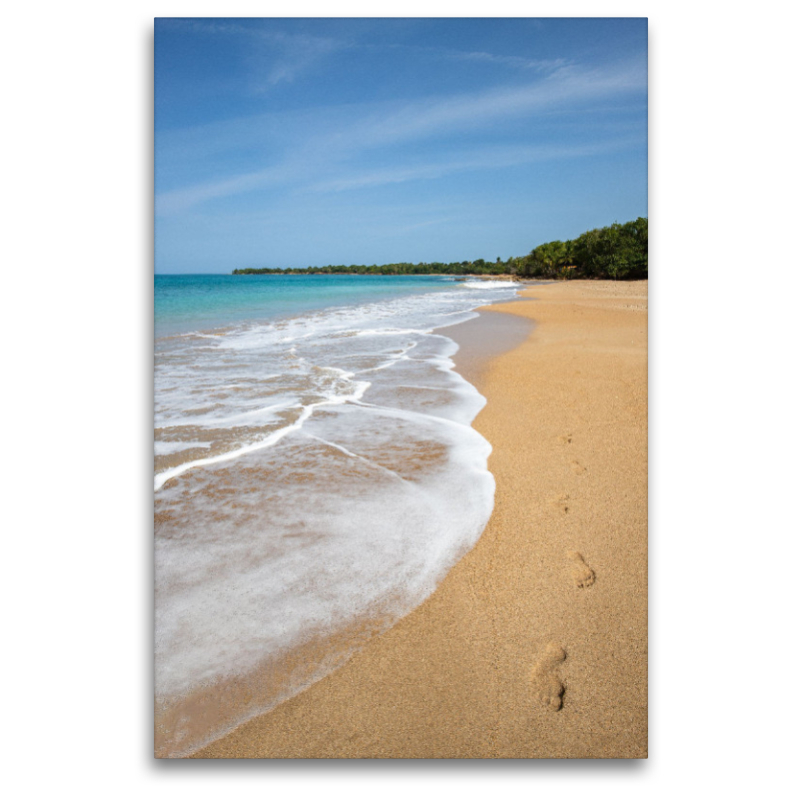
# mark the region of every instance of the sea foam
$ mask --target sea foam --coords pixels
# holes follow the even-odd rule
[[[331,309],[269,324],[233,326],[214,335],[171,337],[158,343],[156,365],[156,657],[157,751],[162,755],[187,755],[253,715],[267,710],[339,666],[364,640],[363,631],[382,631],[429,596],[450,568],[476,543],[492,511],[495,481],[486,468],[491,445],[470,426],[485,401],[478,391],[452,369],[456,346],[443,327],[474,317],[476,306],[515,296],[515,287],[508,282],[479,282],[477,289],[454,283],[452,291]]]

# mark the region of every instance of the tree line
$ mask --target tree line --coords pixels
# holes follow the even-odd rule
[[[440,274],[467,275],[471,274],[488,275],[508,274],[508,262],[503,262],[499,259],[493,263],[481,260],[446,263],[442,262],[423,262],[416,264],[405,262],[381,265],[332,265],[321,267],[293,268],[251,268],[234,270],[233,274],[355,274],[380,275],[417,275]]]
[[[641,218],[623,224],[615,223],[609,226],[585,232],[573,240],[563,241],[558,240],[539,245],[528,255],[520,259],[516,267],[515,274],[526,277],[561,278],[579,277],[583,278],[626,279],[646,278],[648,274],[648,218]]]
[[[648,278],[648,219],[641,217],[636,220],[587,231],[573,240],[562,241],[558,240],[538,245],[528,255],[490,262],[483,259],[446,263],[442,262],[402,263],[379,265],[332,265],[321,267],[293,268],[257,268],[235,269],[234,275],[271,274],[326,274],[405,275],[442,274],[461,275],[507,275],[551,279],[588,278],[607,279],[631,279]]]

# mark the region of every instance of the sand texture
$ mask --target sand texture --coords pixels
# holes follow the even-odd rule
[[[454,568],[431,598],[388,632],[372,640],[343,667],[265,715],[256,718],[197,753],[196,757],[353,758],[642,758],[647,756],[647,282],[573,282],[527,287],[522,294],[530,300],[493,307],[499,312],[532,318],[537,324],[523,344],[491,361],[477,383],[489,402],[474,425],[495,447],[488,466],[498,481],[494,513],[478,544]]]

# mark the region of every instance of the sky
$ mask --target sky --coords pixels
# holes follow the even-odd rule
[[[545,241],[572,238],[589,229],[647,215],[647,19],[620,19],[163,19],[155,20],[155,267],[157,273],[227,273],[237,268],[274,268],[402,262],[484,260],[523,255]]]

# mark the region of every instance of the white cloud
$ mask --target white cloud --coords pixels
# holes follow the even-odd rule
[[[569,63],[566,59],[530,59],[518,56],[498,55],[485,52],[472,52],[444,51],[444,57],[459,60],[496,64],[524,70],[532,70],[538,72],[547,72],[565,66]]]
[[[161,193],[155,198],[156,215],[168,215],[181,212],[212,199],[234,195],[294,179],[298,173],[289,163],[282,165],[240,175],[228,179],[208,182]]]
[[[217,21],[172,19],[162,21],[162,26],[187,29],[195,33],[216,36],[239,37],[251,72],[251,91],[262,92],[282,82],[292,82],[301,74],[310,70],[332,53],[349,46],[346,42],[330,37],[323,37],[304,34],[291,34],[251,25],[244,25],[233,20]]]
[[[300,75],[311,70],[331,54],[346,47],[345,43],[331,38],[268,32],[261,31],[256,36],[256,45],[251,52],[250,59],[251,68],[253,72],[252,87],[255,91],[264,91],[282,82],[292,82]]]
[[[311,184],[307,187],[310,192],[336,192],[406,181],[432,179],[459,172],[484,169],[496,169],[568,158],[578,158],[610,152],[637,144],[643,144],[646,140],[626,138],[585,145],[565,146],[498,147],[462,154],[457,158],[403,167],[390,167],[353,173]]]
[[[408,103],[399,107],[392,113],[374,114],[360,121],[350,134],[349,142],[357,142],[362,146],[385,145],[449,133],[458,130],[478,128],[552,108],[564,107],[629,91],[646,88],[646,76],[627,65],[616,69],[586,71],[573,66],[563,66],[546,78],[535,83],[522,86],[502,87],[476,93],[461,94],[445,98],[440,97]]]
[[[298,117],[288,129],[275,114],[247,119],[164,137],[174,152],[193,140],[201,152],[215,151],[223,164],[226,147],[233,151],[244,143],[256,154],[249,159],[274,162],[233,176],[199,183],[158,194],[156,205],[158,214],[176,213],[215,198],[226,197],[281,183],[300,190],[333,191],[437,177],[460,170],[489,168],[546,159],[581,155],[587,148],[484,148],[460,157],[415,164],[398,155],[395,148],[457,133],[476,132],[545,112],[576,110],[588,103],[646,90],[646,74],[639,62],[589,70],[572,65],[558,66],[545,77],[525,85],[397,103],[365,104],[314,110],[315,125],[304,124]],[[361,165],[369,152],[371,160],[380,159],[382,147],[384,164],[365,170]]]

